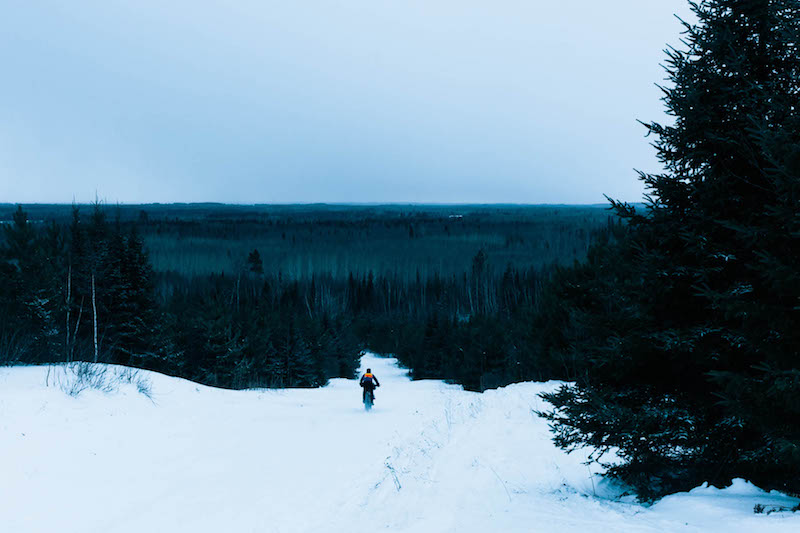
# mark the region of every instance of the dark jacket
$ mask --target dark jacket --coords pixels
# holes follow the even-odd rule
[[[372,390],[376,387],[381,386],[377,378],[374,374],[364,374],[360,380],[360,386],[368,390]]]

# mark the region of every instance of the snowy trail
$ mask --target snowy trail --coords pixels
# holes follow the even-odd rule
[[[223,391],[152,373],[153,402],[128,385],[109,395],[90,390],[73,399],[56,387],[44,387],[46,368],[25,367],[0,369],[0,530],[4,532],[281,532],[361,532],[380,530],[411,532],[572,531],[588,532],[711,531],[800,531],[800,516],[789,513],[753,514],[753,505],[792,506],[798,501],[778,494],[767,494],[742,481],[723,491],[708,487],[666,498],[651,508],[611,500],[617,494],[597,477],[591,478],[580,454],[566,455],[552,446],[546,424],[532,412],[545,407],[536,394],[556,387],[556,383],[524,383],[477,395],[437,381],[410,381],[394,360],[365,354],[361,368],[371,367],[381,382],[373,412],[364,413],[357,381],[339,379],[321,390]]]

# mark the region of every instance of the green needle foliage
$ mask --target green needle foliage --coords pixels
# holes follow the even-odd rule
[[[587,360],[587,374],[575,384],[545,397],[556,406],[549,416],[559,445],[566,448],[593,446],[598,460],[613,449],[619,458],[609,465],[609,474],[631,484],[645,500],[708,482],[722,484],[741,476],[768,488],[800,492],[800,3],[796,0],[718,0],[691,4],[699,22],[685,25],[684,50],[667,50],[670,87],[663,89],[666,107],[675,120],[673,125],[646,124],[665,169],[664,174],[640,174],[649,192],[646,213],[638,213],[627,204],[611,203],[629,222],[629,237],[617,245],[595,248],[584,265],[564,274],[556,289],[569,307],[568,351]]]

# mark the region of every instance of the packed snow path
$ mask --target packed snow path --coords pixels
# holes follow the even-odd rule
[[[667,498],[650,508],[614,500],[615,492],[590,473],[580,454],[567,455],[553,447],[546,425],[533,411],[546,407],[536,394],[558,385],[527,383],[478,394],[436,381],[410,381],[394,360],[364,355],[361,368],[371,367],[381,382],[373,412],[364,412],[357,381],[340,379],[317,390],[231,391],[213,389],[182,380],[150,373],[153,401],[129,385],[109,394],[89,390],[74,398],[45,383],[46,367],[0,368],[0,529],[4,532],[118,533],[127,532],[375,532],[525,532],[742,531],[800,531],[800,516],[791,513],[753,514],[756,502],[770,507],[793,506],[798,501],[778,494],[767,494],[741,481],[728,489],[701,488]]]

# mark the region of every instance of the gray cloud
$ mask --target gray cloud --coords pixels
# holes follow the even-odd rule
[[[406,0],[296,1],[205,1],[108,0],[75,2],[10,1],[0,23],[0,201],[60,202],[92,200],[96,191],[109,201],[338,202],[459,202],[594,203],[603,201],[602,194],[638,201],[642,192],[632,168],[659,169],[638,120],[664,119],[659,91],[652,85],[665,77],[659,65],[665,43],[677,43],[681,27],[671,14],[687,14],[683,0],[537,1]]]

